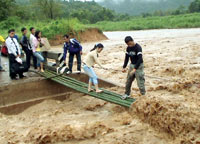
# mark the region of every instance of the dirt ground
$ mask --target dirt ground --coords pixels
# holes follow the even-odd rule
[[[126,46],[123,41],[125,35],[131,35],[143,47],[143,51],[146,79],[146,86],[147,92],[146,96],[140,96],[136,82],[133,83],[132,96],[138,100],[133,104],[132,109],[126,109],[122,107],[112,104],[78,93],[70,93],[66,95],[66,100],[62,101],[54,100],[47,100],[41,103],[27,109],[22,114],[6,116],[0,113],[0,143],[4,144],[8,143],[12,144],[17,143],[44,144],[48,143],[65,144],[151,144],[200,144],[200,90],[198,87],[200,84],[200,29],[181,29],[179,30],[156,30],[123,32],[106,32],[105,35],[110,39],[105,41],[101,41],[105,46],[105,50],[101,53],[99,58],[106,67],[111,69],[107,71],[95,68],[97,75],[117,83],[124,86],[126,78],[126,74],[114,70],[121,70],[125,54],[124,53]],[[83,60],[86,53],[93,47],[94,43],[83,43],[84,53]],[[110,90],[123,94],[124,88],[113,88]],[[61,46],[56,46],[54,50],[58,51],[62,51]]]
[[[100,40],[106,40],[108,39],[99,29],[95,28],[91,28],[87,29],[83,31],[77,32],[79,33],[73,32],[70,33],[70,37],[74,37],[79,41],[83,43],[90,42],[94,42]],[[54,39],[50,40],[49,41],[52,46],[56,46],[62,44],[63,44],[63,35],[57,35]]]

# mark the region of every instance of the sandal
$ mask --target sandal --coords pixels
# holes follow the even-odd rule
[[[92,92],[96,90],[93,89],[89,89],[91,90],[88,90],[88,92]]]
[[[103,91],[104,90],[100,90],[97,92],[96,90],[96,93],[102,93]]]

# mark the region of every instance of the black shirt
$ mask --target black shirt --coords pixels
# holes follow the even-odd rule
[[[24,34],[22,37],[22,39],[20,43],[22,47],[23,50],[32,50],[29,40]]]
[[[132,62],[130,63],[135,65],[135,69],[139,69],[137,68],[139,67],[141,63],[143,63],[142,53],[142,49],[140,45],[136,43],[136,45],[132,47],[127,47],[125,58],[123,68],[127,68],[126,67],[129,61],[129,57],[131,61]]]

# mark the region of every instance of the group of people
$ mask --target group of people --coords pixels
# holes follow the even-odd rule
[[[65,62],[66,65],[67,63],[67,52],[69,52],[69,58],[68,65],[69,71],[66,73],[72,73],[73,60],[75,55],[76,55],[77,61],[77,69],[80,73],[81,69],[81,62],[84,72],[89,76],[88,91],[89,92],[95,91],[98,93],[104,92],[103,91],[99,89],[98,82],[98,78],[93,68],[95,64],[98,64],[102,69],[109,70],[101,64],[98,58],[104,47],[103,44],[99,43],[95,45],[93,49],[91,49],[89,53],[86,56],[82,63],[81,61],[82,49],[82,47],[76,39],[70,39],[69,35],[64,35],[64,42],[65,40],[63,51],[63,58]],[[146,91],[145,88],[144,67],[142,54],[142,50],[141,46],[137,43],[135,43],[132,37],[128,36],[125,38],[125,42],[128,46],[126,52],[125,59],[122,72],[126,72],[126,68],[129,61],[130,60],[131,62],[128,73],[127,78],[126,84],[125,93],[122,97],[122,99],[126,99],[126,98],[130,97],[131,89],[132,84],[135,78],[137,80],[137,84],[140,90],[141,95],[145,95]],[[93,84],[95,86],[95,90],[91,88]]]
[[[41,40],[42,35],[41,31],[35,31],[35,29],[36,28],[32,27],[30,29],[31,34],[30,35],[30,40],[27,36],[28,29],[24,28],[21,29],[22,34],[22,37],[20,41],[19,38],[15,33],[15,31],[14,29],[10,29],[8,32],[8,36],[5,41],[2,36],[1,39],[1,41],[6,45],[8,53],[9,63],[9,75],[12,80],[25,77],[23,74],[23,73],[28,71],[30,67],[31,63],[31,57],[33,60],[33,64],[35,69],[37,69],[42,72],[44,72],[43,66],[44,60],[44,58],[41,53],[41,47],[43,46],[42,39]],[[27,61],[23,62],[22,57],[22,50],[24,51],[26,55],[26,60]],[[0,62],[0,66],[1,70],[3,69]],[[20,46],[21,44],[21,48]]]
[[[44,72],[44,63],[45,59],[42,55],[41,50],[42,46],[44,45],[42,39],[41,40],[42,35],[41,31],[36,31],[32,26],[30,29],[31,34],[30,35],[30,39],[28,39],[27,34],[27,28],[21,28],[22,36],[20,43],[16,36],[14,28],[8,31],[9,35],[5,41],[0,37],[0,40],[5,43],[8,49],[9,57],[9,61],[10,75],[11,79],[17,79],[18,74],[20,79],[24,77],[23,73],[25,70],[21,71],[12,71],[12,66],[19,67],[24,64],[21,58],[21,50],[19,44],[22,48],[26,55],[26,60],[25,64],[28,70],[31,64],[31,57],[33,60],[33,64],[34,68],[40,70],[38,71]],[[68,62],[68,69],[67,74],[73,73],[72,72],[74,56],[76,56],[77,62],[77,68],[78,72],[81,72],[81,65],[84,71],[89,77],[88,92],[95,91],[100,94],[103,91],[98,88],[98,78],[93,68],[96,63],[103,69],[107,70],[107,68],[102,65],[99,60],[99,53],[101,53],[104,47],[101,43],[96,44],[92,50],[87,54],[82,63],[81,59],[82,51],[82,47],[79,42],[75,39],[70,39],[69,35],[64,35],[63,59],[66,65]],[[123,67],[122,72],[126,72],[126,68],[130,59],[130,63],[131,61],[129,68],[126,82],[125,93],[122,97],[122,99],[126,99],[126,98],[130,97],[131,89],[132,84],[135,78],[137,80],[137,84],[140,90],[141,95],[145,95],[146,91],[145,88],[144,67],[142,53],[142,49],[139,44],[134,42],[133,38],[130,36],[125,37],[125,43],[127,44],[127,48]],[[67,53],[69,53],[69,59],[67,62]],[[95,90],[91,88],[93,84],[95,86]],[[2,69],[1,64],[0,69]]]
[[[130,60],[131,62],[129,68],[126,82],[125,93],[122,97],[122,99],[126,99],[130,97],[131,91],[131,87],[134,80],[136,79],[141,95],[145,95],[146,93],[145,87],[144,68],[142,52],[142,50],[141,46],[137,43],[136,44],[131,36],[127,36],[125,39],[125,42],[127,45],[128,46],[126,50],[125,58],[123,67],[122,72],[126,72],[126,68],[129,61]],[[97,93],[101,93],[103,91],[99,89],[98,84],[98,79],[93,69],[94,64],[97,64],[102,68],[106,70],[108,70],[98,61],[99,53],[101,53],[104,47],[103,44],[99,43],[100,44],[96,44],[93,49],[89,52],[84,60],[83,65],[83,69],[85,72],[89,77],[88,92],[89,92],[93,91],[92,87],[92,83],[95,86],[96,90]]]

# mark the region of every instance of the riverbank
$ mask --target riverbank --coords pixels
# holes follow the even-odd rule
[[[96,27],[103,31],[125,31],[138,30],[157,29],[167,29],[186,28],[196,28],[200,27],[200,13],[191,13],[193,14],[188,14],[169,16],[163,16],[145,17],[147,18],[140,17],[136,17],[127,21],[121,21],[113,22],[107,21],[99,22],[93,25],[89,25],[92,27]]]

